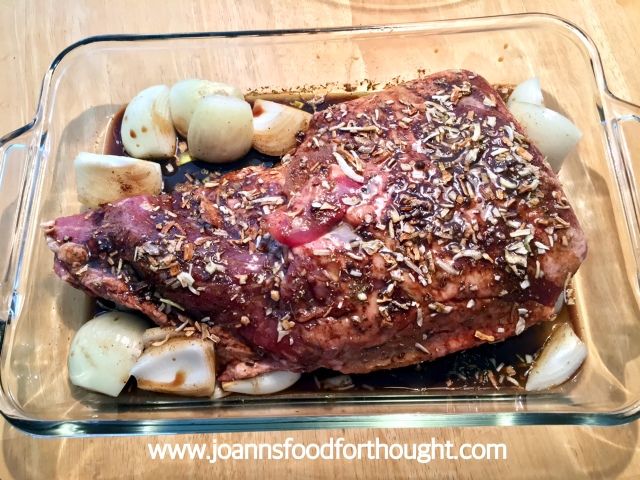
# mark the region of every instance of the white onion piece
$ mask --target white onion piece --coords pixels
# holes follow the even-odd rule
[[[171,115],[174,127],[183,137],[187,137],[189,125],[194,112],[199,102],[204,98],[211,95],[223,95],[235,97],[244,100],[242,92],[236,87],[223,83],[199,79],[187,79],[174,84],[171,88],[169,95],[169,99]]]
[[[120,199],[143,194],[154,195],[161,193],[163,185],[162,173],[160,165],[156,163],[124,156],[104,155],[80,152],[74,160],[74,165],[78,198],[81,203],[92,208],[96,208],[103,204],[114,202]]]
[[[222,163],[237,160],[246,154],[252,146],[253,134],[253,116],[251,106],[246,102],[235,97],[213,95],[202,99],[198,104],[189,124],[188,137],[188,144],[191,155],[198,159],[214,163]]]
[[[312,117],[311,114],[302,110],[275,102],[258,99],[254,102],[253,111],[253,125],[254,129],[253,148],[264,154],[274,156],[282,156],[297,145],[296,136],[298,132],[306,130]]]
[[[587,353],[587,349],[585,345],[574,332],[569,323],[564,323],[555,329],[543,347],[530,370],[525,388],[529,391],[541,391],[559,385],[569,379],[578,369],[585,360]]]
[[[529,103],[537,105],[544,105],[544,100],[539,80],[537,77],[533,77],[517,85],[509,97],[507,104],[509,108],[513,102],[520,102]]]
[[[251,378],[227,382],[222,382],[222,389],[229,392],[251,395],[263,395],[275,393],[286,389],[293,385],[300,378],[301,374],[289,371],[271,371]]]
[[[175,337],[154,346],[150,346],[145,350],[131,370],[131,374],[136,378],[138,389],[189,396],[210,396],[214,393],[215,385],[215,355],[213,342],[199,338],[185,337]]]
[[[184,336],[184,332],[175,330],[175,327],[153,327],[155,328],[150,328],[145,331],[142,338],[144,348],[146,349],[150,347],[159,342],[164,342],[171,338]]]
[[[216,383],[215,387],[214,392],[211,397],[213,400],[221,399],[231,394],[231,392],[227,392],[222,389],[220,385],[221,384]]]
[[[169,87],[165,85],[156,85],[143,90],[130,101],[125,110],[121,127],[121,135],[124,148],[131,156],[144,159],[167,158],[174,156],[176,148],[176,136],[171,117],[169,105]]]
[[[147,326],[147,322],[139,317],[123,312],[112,311],[91,319],[78,330],[72,340],[68,360],[68,369],[70,381],[74,385],[115,397],[119,395],[129,378],[131,369],[143,350],[142,335]]]
[[[565,292],[561,293],[556,301],[554,308],[554,314],[559,314],[564,306],[565,294],[563,293]]]
[[[347,390],[353,388],[354,386],[352,378],[348,375],[337,375],[339,376],[330,377],[320,382],[323,389],[330,390]]]
[[[339,166],[345,175],[349,178],[359,183],[364,183],[364,177],[356,172],[347,162],[342,155],[337,152],[332,152]]]
[[[539,105],[519,102],[513,102],[509,108],[512,114],[524,128],[527,135],[539,149],[556,173],[560,170],[563,160],[579,141],[582,136],[581,132],[569,119],[554,111]]]

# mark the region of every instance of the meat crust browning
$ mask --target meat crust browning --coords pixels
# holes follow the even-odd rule
[[[272,369],[308,371],[323,367],[350,373],[409,365],[488,342],[501,341],[551,317],[556,299],[586,256],[585,237],[554,173],[507,109],[499,94],[481,77],[469,71],[445,71],[317,112],[299,147],[274,169],[252,167],[214,178],[201,186],[185,185],[174,193],[130,198],[81,215],[61,218],[45,227],[50,247],[55,253],[55,272],[63,279],[87,292],[140,311],[159,325],[196,324],[201,334],[216,341],[222,380],[250,377]]]

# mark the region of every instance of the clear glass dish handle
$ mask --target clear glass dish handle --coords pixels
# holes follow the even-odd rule
[[[610,121],[606,122],[607,136],[615,172],[619,185],[626,217],[630,223],[629,227],[636,263],[640,267],[640,177],[636,174],[640,169],[640,106],[627,102],[609,94],[606,101]],[[640,277],[637,282],[640,286]]]
[[[25,206],[23,203],[27,189],[26,178],[31,149],[36,147],[33,143],[34,138],[32,128],[28,125],[0,138],[0,319],[2,331],[4,330],[4,323],[10,319],[11,314],[15,275],[19,262],[17,246],[20,240],[20,231],[19,224],[22,212]]]

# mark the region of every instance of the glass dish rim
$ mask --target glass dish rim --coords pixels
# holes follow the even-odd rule
[[[560,16],[542,12],[530,12],[507,14],[434,20],[430,21],[386,24],[377,24],[306,28],[237,30],[138,34],[103,34],[85,37],[67,46],[53,59],[42,80],[35,115],[28,123],[0,137],[0,146],[32,129],[40,118],[51,84],[51,78],[57,67],[68,54],[84,46],[96,43],[109,42],[144,41],[209,38],[266,37],[306,34],[347,33],[362,33],[421,30],[430,27],[435,30],[440,26],[448,25],[453,29],[462,27],[466,23],[479,23],[483,21],[512,20],[547,22],[559,26],[567,27],[575,33],[589,49],[594,77],[600,91],[635,109],[640,107],[618,97],[610,91],[597,46],[586,32],[576,24]]]
[[[637,400],[618,409],[604,412],[499,412],[467,413],[411,413],[320,415],[218,418],[127,420],[36,420],[25,418],[8,406],[8,400],[4,398],[0,402],[0,412],[10,424],[28,433],[39,436],[137,435],[156,434],[288,430],[301,430],[322,428],[421,427],[501,425],[617,425],[630,422],[640,417],[640,395]],[[31,121],[0,138],[0,148],[29,132],[33,135],[31,144],[38,152],[30,151],[30,155],[41,155],[46,134],[39,125],[44,119],[53,76],[59,64],[71,53],[86,45],[113,42],[135,42],[190,39],[252,37],[271,37],[320,34],[353,34],[431,32],[436,33],[482,31],[508,29],[534,24],[538,26],[548,25],[568,29],[587,51],[597,88],[603,103],[603,119],[610,157],[609,166],[613,168],[619,186],[624,183],[629,188],[633,173],[625,161],[616,142],[616,115],[610,115],[612,103],[618,105],[635,120],[640,121],[640,107],[617,97],[609,90],[599,52],[593,41],[582,29],[566,19],[548,13],[520,13],[515,14],[459,18],[421,22],[334,27],[193,32],[150,34],[109,34],[86,37],[66,47],[53,60],[42,81],[36,112]],[[638,206],[635,189],[630,188],[625,195],[618,187],[618,195],[622,196],[625,217],[635,252],[639,251]],[[24,242],[18,242],[19,252],[15,268],[9,278],[16,284],[24,249]],[[5,324],[12,318],[11,308],[7,319],[0,319],[0,349],[4,344]],[[29,216],[33,202],[29,202],[25,217]],[[491,22],[501,22],[497,27]],[[634,255],[638,265],[638,253]],[[3,388],[0,396],[6,396]]]

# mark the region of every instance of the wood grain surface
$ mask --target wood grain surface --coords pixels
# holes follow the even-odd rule
[[[404,22],[524,12],[544,12],[557,14],[576,23],[590,35],[600,49],[611,90],[620,97],[640,102],[640,62],[637,50],[640,38],[640,0],[584,0],[579,2],[551,0],[510,1],[506,0],[446,0],[393,2],[381,0],[270,1],[228,0],[183,0],[160,2],[153,0],[51,0],[47,1],[1,0],[0,8],[0,132],[5,133],[28,122],[34,114],[42,77],[54,56],[67,45],[89,35],[112,33],[147,33],[330,26]],[[224,434],[215,436],[218,442],[282,442],[289,436],[302,443],[321,443],[332,437],[342,437],[351,442],[362,442],[379,437],[381,441],[402,443],[428,441],[433,437],[441,441],[506,443],[509,457],[506,461],[435,461],[424,466],[411,461],[229,461],[213,465],[186,461],[151,461],[147,455],[147,442],[211,442],[213,435],[185,435],[177,437],[157,437],[62,439],[42,439],[29,437],[0,421],[0,478],[66,478],[256,478],[453,478],[640,478],[640,445],[637,422],[619,427],[520,427],[354,430]]]

